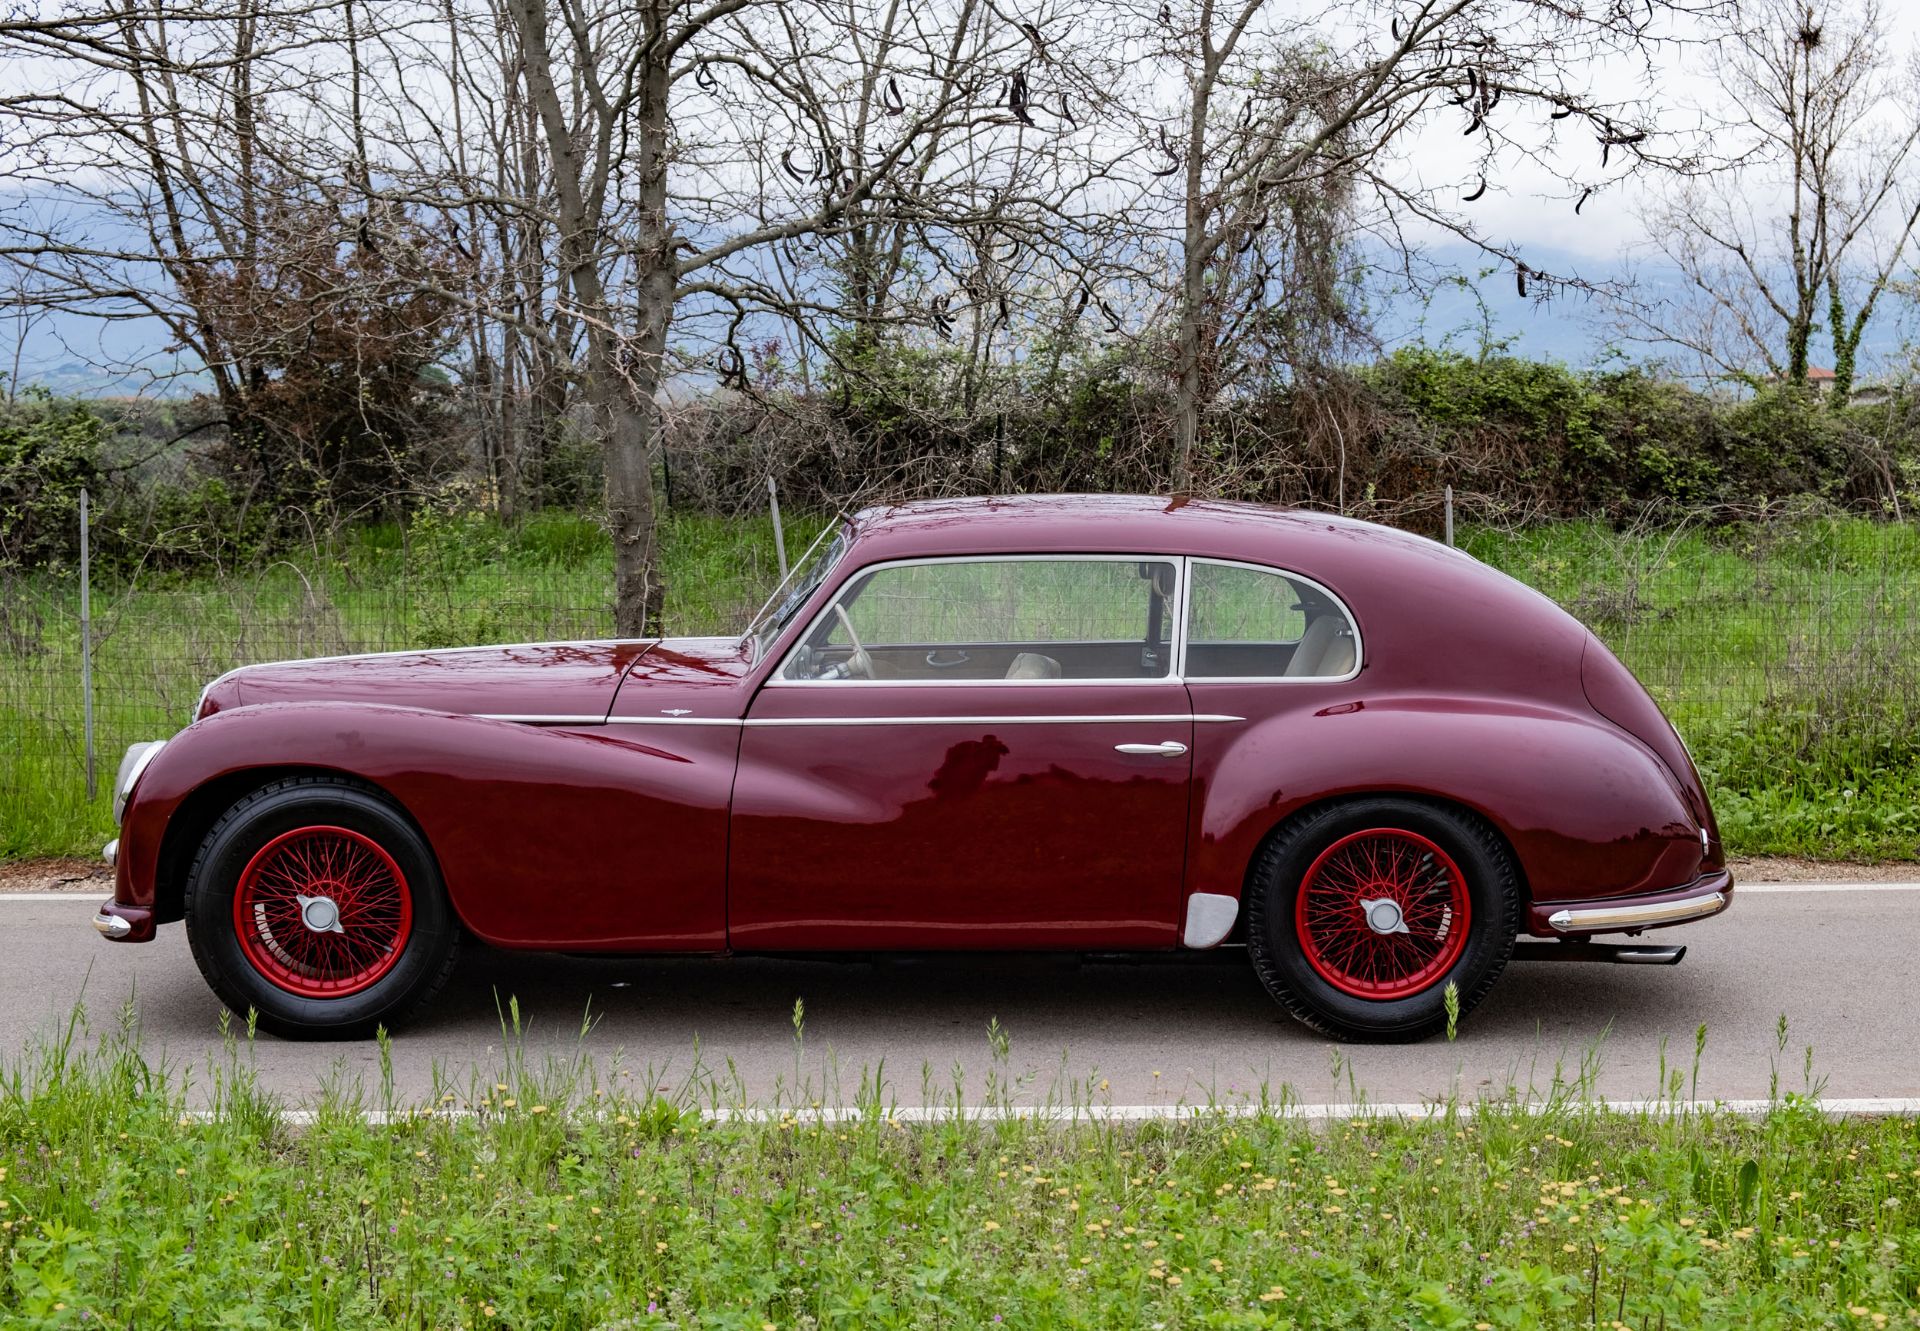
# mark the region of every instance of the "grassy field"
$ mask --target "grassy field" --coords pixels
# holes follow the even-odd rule
[[[1882,1328],[1920,1325],[1920,1132],[1911,1118],[1830,1120],[1810,1097],[1785,1093],[1761,1118],[1687,1111],[1684,1070],[1671,1074],[1672,1098],[1630,1113],[1597,1108],[1569,1085],[1528,1103],[1442,1105],[1431,1120],[1367,1118],[1315,1128],[1283,1109],[1130,1124],[1101,1118],[1097,1084],[1045,1121],[950,1112],[907,1122],[871,1077],[856,1104],[826,1116],[803,1094],[744,1118],[690,1095],[658,1098],[580,1058],[529,1065],[508,1029],[500,1064],[462,1077],[427,1106],[397,1106],[382,1088],[334,1089],[298,1123],[256,1089],[244,1039],[207,1066],[173,1070],[147,1062],[128,1024],[94,1044],[82,1031],[0,1068],[0,1322],[9,1327],[773,1328],[1477,1328]],[[1003,1032],[990,1058],[1004,1071]]]
[[[1586,523],[1462,534],[1466,549],[1557,598],[1617,650],[1669,709],[1707,776],[1728,843],[1737,852],[1872,858],[1920,858],[1920,528],[1848,519],[1624,534]],[[17,578],[0,585],[0,856],[93,852],[111,833],[107,786],[123,745],[177,730],[206,680],[248,661],[363,650],[610,634],[608,554],[602,533],[580,518],[552,514],[509,532],[481,519],[439,519],[360,532],[327,557],[290,560],[226,577],[148,578],[95,591],[100,794],[85,796],[76,595],[70,579]],[[770,524],[682,516],[669,520],[664,541],[668,628],[682,634],[738,629],[775,580]],[[788,544],[796,556],[819,523],[789,521]]]

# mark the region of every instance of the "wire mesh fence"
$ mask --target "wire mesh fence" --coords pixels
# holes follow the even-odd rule
[[[1790,799],[1814,804],[1795,845],[1830,834],[1846,840],[1850,818],[1866,817],[1866,788],[1894,792],[1871,812],[1871,836],[1849,840],[1849,849],[1909,855],[1920,851],[1920,600],[1920,525],[1826,512],[1793,514],[1660,514],[1629,528],[1582,522],[1511,528],[1462,524],[1461,548],[1543,591],[1592,628],[1645,681],[1695,750],[1735,848],[1778,849],[1767,828]],[[557,563],[496,544],[478,550],[424,544],[377,562],[336,551],[229,575],[98,583],[93,589],[93,669],[100,789],[87,798],[78,583],[73,573],[0,572],[0,856],[89,853],[109,836],[112,770],[125,744],[177,731],[207,681],[232,667],[267,660],[474,643],[603,637],[613,632],[610,562],[598,553]],[[679,518],[666,534],[669,631],[707,634],[738,628],[779,576],[770,527],[764,520]],[[789,518],[789,548],[800,549],[821,520]]]

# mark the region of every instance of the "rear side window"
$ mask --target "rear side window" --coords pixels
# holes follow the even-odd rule
[[[1269,569],[1195,559],[1192,565],[1185,672],[1188,679],[1322,679],[1350,677],[1358,667],[1359,639],[1350,615],[1335,596],[1312,582]]]

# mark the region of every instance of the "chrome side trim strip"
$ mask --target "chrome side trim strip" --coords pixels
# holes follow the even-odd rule
[[[1658,903],[1559,910],[1549,917],[1548,924],[1556,930],[1564,932],[1633,929],[1680,922],[1715,915],[1726,908],[1729,900],[1723,893],[1716,891],[1702,895]]]
[[[967,725],[1005,725],[1079,723],[1110,724],[1189,722],[1232,722],[1246,719],[1240,716],[1185,714],[1106,714],[978,715],[877,717],[821,718],[750,718],[744,724],[751,727],[824,726],[881,726],[950,724]]]
[[[537,725],[630,725],[783,727],[806,726],[886,726],[932,724],[1003,725],[1024,724],[1093,723],[1102,724],[1187,722],[1196,723],[1225,723],[1245,721],[1243,716],[1224,714],[1167,713],[1157,714],[928,715],[888,717],[847,717],[737,718],[614,716],[609,717],[535,714],[475,714],[478,718]]]
[[[475,713],[476,718],[510,722],[541,725],[600,725],[607,719],[604,715],[526,714],[497,714]]]

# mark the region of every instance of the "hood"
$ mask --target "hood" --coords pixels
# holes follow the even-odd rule
[[[237,707],[272,703],[330,701],[377,703],[468,714],[563,716],[599,721],[607,714],[626,672],[656,645],[655,639],[510,645],[369,654],[269,663],[235,669],[207,686],[195,711],[194,720]]]

